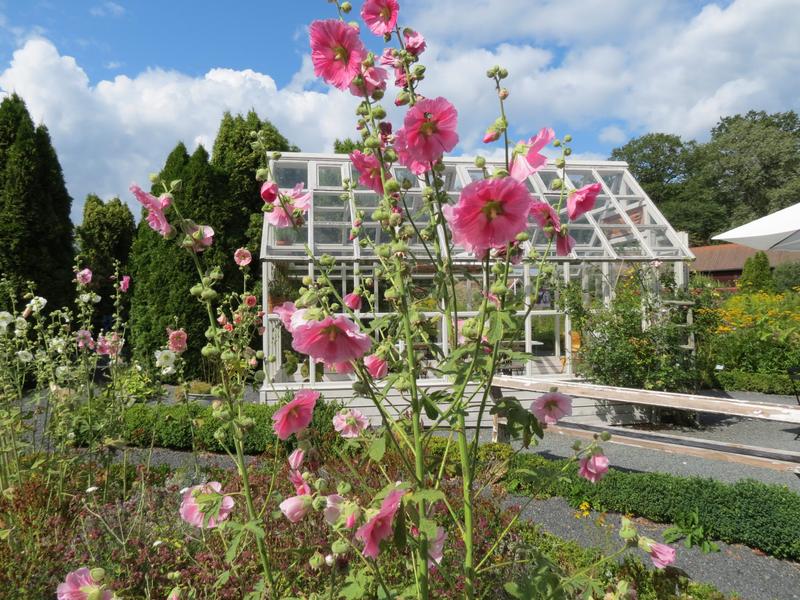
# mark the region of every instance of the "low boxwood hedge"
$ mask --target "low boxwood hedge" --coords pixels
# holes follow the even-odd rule
[[[593,508],[640,516],[660,523],[674,523],[681,516],[696,510],[701,524],[706,530],[709,537],[731,543],[740,543],[763,551],[775,557],[800,560],[800,495],[783,486],[767,484],[752,480],[743,480],[730,484],[698,477],[683,477],[660,473],[631,473],[611,469],[605,478],[595,485],[579,477],[575,464],[562,471],[566,461],[550,460],[531,454],[520,454],[514,457],[505,480],[508,491],[542,498],[556,496],[564,497],[575,507],[586,500]],[[539,474],[534,480],[528,475],[529,471]]]
[[[727,371],[722,370],[714,374],[720,389],[734,391],[750,391],[770,394],[793,395],[794,389],[787,373],[753,373],[735,370]]]
[[[136,447],[154,447],[191,452],[193,445],[197,450],[213,452],[224,452],[223,445],[214,437],[222,422],[212,415],[212,407],[192,402],[176,404],[156,404],[152,403],[136,404],[125,409],[119,430],[114,433],[128,445]],[[244,451],[248,454],[259,454],[274,448],[276,437],[273,430],[272,416],[277,409],[276,405],[248,404],[244,406],[244,414],[253,419],[255,424],[245,437]],[[341,406],[335,403],[319,402],[315,408],[313,420],[309,430],[311,444],[321,449],[341,445],[340,436],[333,430],[332,419]],[[85,435],[75,430],[77,445],[85,445]],[[89,410],[85,406],[80,410],[85,413]],[[232,448],[232,441],[229,437],[228,447]],[[105,409],[97,407],[98,411]]]

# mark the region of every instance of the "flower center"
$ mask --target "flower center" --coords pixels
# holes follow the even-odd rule
[[[558,407],[558,403],[554,400],[550,400],[545,403],[545,409],[549,412],[551,412]]]
[[[432,135],[438,131],[437,123],[429,119],[433,116],[426,112],[425,117],[425,121],[420,127],[420,133],[426,137]]]
[[[490,200],[485,204],[481,210],[490,222],[497,217],[504,214],[503,207],[501,202],[496,200]]]
[[[334,325],[330,325],[322,330],[322,333],[327,336],[330,342],[334,342],[340,332],[339,328]]]
[[[380,11],[380,19],[388,23],[391,15],[391,12],[388,6],[384,6]]]
[[[349,53],[347,49],[342,46],[338,46],[333,49],[334,55],[335,60],[340,61],[347,64],[349,57]]]

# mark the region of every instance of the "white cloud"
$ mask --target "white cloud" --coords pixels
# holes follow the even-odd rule
[[[107,1],[90,8],[89,12],[92,16],[99,17],[120,17],[125,14],[126,10],[122,5],[112,1]]]
[[[106,69],[111,70],[116,70],[123,66],[125,64],[119,61],[109,61],[104,65]]]
[[[603,128],[598,135],[598,139],[602,142],[613,144],[620,144],[628,140],[629,137],[623,129],[614,125],[610,125]]]
[[[160,169],[168,152],[181,140],[191,149],[201,142],[210,150],[223,111],[246,112],[252,108],[272,121],[293,143],[310,150],[331,150],[333,139],[350,135],[355,99],[333,89],[324,93],[290,88],[278,89],[272,77],[249,70],[213,69],[201,77],[195,78],[177,72],[152,69],[133,77],[120,76],[91,85],[86,74],[72,57],[61,55],[49,40],[37,39],[27,42],[15,52],[10,66],[0,75],[0,87],[5,93],[17,92],[24,98],[35,120],[47,124],[62,164],[69,189],[74,199],[73,220],[79,220],[85,195],[91,191],[105,197],[118,195],[134,204],[127,189],[132,181],[145,182],[149,173]]]
[[[508,110],[513,141],[527,137],[546,124],[556,127],[558,134],[576,133],[576,150],[599,143],[614,145],[647,131],[665,131],[702,139],[721,116],[753,109],[776,111],[800,108],[800,0],[734,0],[697,9],[692,0],[575,0],[567,3],[554,0],[407,0],[404,15],[428,37],[429,47],[422,60],[428,71],[421,91],[428,96],[445,95],[459,110],[460,153],[491,153],[480,141],[484,130],[498,115],[496,95],[484,71],[497,63],[510,70]],[[0,80],[3,92],[19,91],[36,119],[50,128],[77,210],[87,192],[127,197],[128,184],[159,168],[176,142],[212,144],[222,111],[243,112],[252,108],[272,121],[293,142],[308,151],[329,151],[335,138],[353,136],[355,98],[316,82],[308,55],[289,83],[280,89],[269,75],[247,70],[216,68],[199,77],[158,69],[92,83],[75,59],[61,54],[49,40],[24,37]],[[391,106],[391,93],[384,102],[396,125],[402,112]],[[96,5],[111,15],[108,3]],[[583,152],[582,157],[603,155]]]

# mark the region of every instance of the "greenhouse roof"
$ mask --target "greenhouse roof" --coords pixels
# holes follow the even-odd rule
[[[345,154],[283,153],[281,159],[270,164],[275,180],[282,189],[291,188],[300,183],[313,195],[304,226],[294,229],[278,229],[264,220],[261,251],[262,261],[291,262],[308,260],[306,246],[318,257],[325,253],[345,259],[368,261],[375,259],[372,249],[349,239],[356,209],[364,212],[363,230],[376,244],[388,241],[388,235],[370,217],[380,198],[370,189],[358,185],[347,202],[341,199],[344,179],[358,180],[358,173]],[[567,163],[567,188],[571,189],[597,182],[603,187],[594,209],[570,224],[569,231],[577,243],[568,257],[551,256],[551,260],[570,261],[685,261],[695,257],[632,176],[625,162],[573,160]],[[472,181],[484,177],[470,157],[445,158],[445,184],[452,201],[457,201],[460,190]],[[552,161],[527,179],[527,186],[535,196],[556,207],[560,193],[551,186],[559,174]],[[406,196],[406,204],[414,218],[423,219],[421,188],[425,183],[399,164],[392,169],[394,177],[401,181],[408,179],[413,184]],[[529,244],[543,252],[549,243],[546,237],[537,227],[531,227]],[[466,263],[475,261],[471,254],[457,248],[453,259]],[[422,261],[425,254],[419,241],[410,247]],[[486,161],[488,170],[503,166],[498,162]],[[565,206],[560,215],[563,222],[567,222]]]

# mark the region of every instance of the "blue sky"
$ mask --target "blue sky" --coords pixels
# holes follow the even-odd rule
[[[49,126],[76,206],[72,217],[78,221],[84,195],[89,192],[125,197],[128,184],[158,169],[175,142],[211,145],[222,112],[256,109],[305,151],[327,151],[335,138],[352,135],[353,98],[315,81],[309,60],[305,28],[313,19],[334,17],[333,7],[323,0],[217,2],[213,0],[0,0],[0,91],[21,93],[36,120]],[[458,107],[461,142],[455,153],[497,152],[479,143],[484,129],[496,117],[496,101],[483,71],[498,62],[511,71],[509,109],[514,137],[527,137],[543,126],[553,126],[558,134],[573,133],[577,156],[603,159],[613,147],[649,131],[664,131],[702,140],[720,117],[752,109],[775,111],[800,108],[800,0],[562,0],[401,0],[401,23],[421,30],[430,44],[422,60],[429,70],[423,93],[448,97]],[[380,42],[363,27],[362,35],[376,51]],[[362,2],[354,0],[354,18]]]

